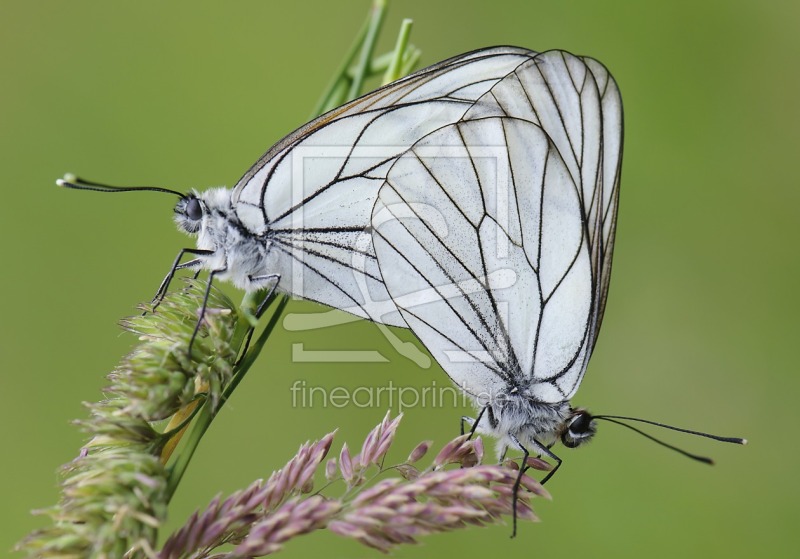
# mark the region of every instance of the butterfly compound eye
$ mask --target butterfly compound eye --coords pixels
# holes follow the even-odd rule
[[[187,203],[185,210],[188,218],[193,221],[199,221],[202,217],[203,214],[201,204],[197,198],[190,198]]]
[[[574,448],[591,439],[597,429],[590,413],[584,410],[578,410],[569,422],[566,429],[561,438],[564,445],[569,448]]]
[[[180,199],[174,209],[175,214],[174,218],[180,229],[191,234],[195,233],[200,230],[203,213],[202,205],[198,198],[191,194]]]

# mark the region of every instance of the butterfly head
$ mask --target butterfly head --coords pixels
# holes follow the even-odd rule
[[[201,200],[195,193],[189,193],[179,199],[174,209],[174,219],[179,228],[183,231],[189,234],[195,234],[200,230],[203,216],[207,213]]]
[[[199,249],[215,251],[226,247],[228,239],[230,226],[237,223],[231,210],[230,195],[230,190],[225,188],[213,188],[200,193],[193,191],[181,196],[174,208],[174,219],[179,229],[188,234],[198,236],[197,245]]]
[[[593,437],[596,431],[596,423],[593,419],[592,415],[586,410],[581,408],[573,408],[571,417],[565,422],[563,431],[560,436],[562,444],[569,448],[575,448],[588,441]]]
[[[252,278],[273,277],[266,261],[269,245],[260,237],[249,231],[239,220],[231,200],[231,189],[219,187],[199,192],[193,191],[181,197],[174,208],[174,220],[181,231],[196,237],[197,251],[192,252],[196,256],[192,261],[192,269],[205,269],[213,272],[218,279],[231,282],[237,287],[249,291],[263,288],[263,282]],[[189,268],[188,262],[182,266]]]

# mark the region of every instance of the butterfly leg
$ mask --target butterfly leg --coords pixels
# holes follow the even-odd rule
[[[255,318],[258,319],[262,316],[269,304],[272,300],[281,278],[281,274],[268,274],[270,275],[258,276],[252,276],[249,278],[252,283],[265,283],[274,281],[267,294],[257,308],[255,314]]]
[[[505,445],[499,457],[499,463],[502,465],[505,460],[508,451],[508,447],[509,446]]]
[[[470,433],[472,434],[474,429],[477,424],[477,420],[468,416],[462,416],[460,423],[460,435],[463,436],[466,432],[465,428],[465,424],[470,424]]]
[[[281,278],[280,274],[269,274],[269,275],[250,277],[250,282],[265,282],[275,280],[275,282],[270,288],[267,294],[259,304],[253,316],[256,321],[261,317],[268,307],[273,297]],[[255,328],[255,323],[251,321],[251,325],[248,331],[236,364],[242,360],[247,353]]]
[[[202,259],[194,259],[183,264],[179,264],[185,254],[192,254],[200,256],[212,255],[214,251],[188,248],[184,248],[179,252],[172,265],[168,273],[162,281],[155,295],[152,300],[152,312],[156,309],[163,299],[172,280],[176,272],[181,269],[194,267],[201,263]]]
[[[463,436],[465,433],[465,423],[470,424],[471,426],[469,435],[468,439],[471,439],[475,434],[477,430],[479,424],[483,416],[486,412],[489,407],[488,404],[481,409],[477,418],[473,418],[466,416],[462,416],[460,424],[460,434]]]
[[[512,491],[512,496],[513,502],[512,506],[513,512],[513,523],[512,538],[516,536],[517,528],[517,511],[518,495],[521,484],[522,478],[528,468],[527,462],[531,452],[513,435],[509,434],[509,438],[517,448],[523,452],[523,459],[515,482]],[[544,445],[534,439],[533,442],[536,448],[538,455],[544,454],[553,459],[556,463],[555,467],[546,475],[540,483],[543,485],[546,481],[550,479],[560,466],[563,461]]]
[[[206,287],[202,304],[198,314],[198,319],[193,332],[188,348],[188,353],[191,358],[191,353],[194,342],[198,334],[204,319],[206,313],[208,301],[213,282],[214,277],[227,271],[227,267],[212,270],[209,275],[208,281]]]

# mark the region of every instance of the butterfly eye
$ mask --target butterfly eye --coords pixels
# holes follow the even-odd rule
[[[590,423],[591,419],[588,414],[580,413],[582,414],[577,415],[570,424],[569,430],[575,434],[584,433],[588,430]]]
[[[592,420],[592,416],[586,411],[580,409],[573,417],[566,430],[562,435],[562,443],[569,448],[574,448],[587,441],[593,436],[596,430],[596,426]]]
[[[180,228],[186,232],[192,234],[200,230],[203,213],[202,205],[195,195],[191,194],[180,199],[174,209],[174,219]]]
[[[197,198],[191,198],[188,202],[185,209],[188,218],[193,221],[198,221],[201,219],[203,214],[201,204]]]

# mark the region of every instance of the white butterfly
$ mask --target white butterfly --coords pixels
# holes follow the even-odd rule
[[[417,142],[393,164],[373,210],[374,246],[385,287],[407,323],[453,380],[476,399],[482,410],[474,429],[499,437],[502,453],[508,445],[557,458],[547,449],[558,439],[571,448],[591,438],[595,429],[589,413],[569,405],[584,375],[602,319],[609,282],[619,190],[622,138],[622,105],[617,86],[603,66],[591,59],[576,57],[558,50],[532,56],[485,93],[459,121],[441,128]],[[436,208],[445,218],[446,230],[438,230],[416,208]],[[414,296],[432,289],[441,295],[430,302]]]
[[[502,47],[465,54],[420,71],[325,114],[281,140],[250,169],[232,190],[216,189],[184,197],[176,208],[176,221],[185,232],[198,233],[197,249],[211,252],[199,256],[196,263],[220,279],[229,280],[242,289],[255,290],[277,281],[278,289],[389,325],[406,326],[385,288],[371,242],[370,222],[377,195],[396,159],[431,132],[461,120],[492,87],[536,54],[523,49]]]

